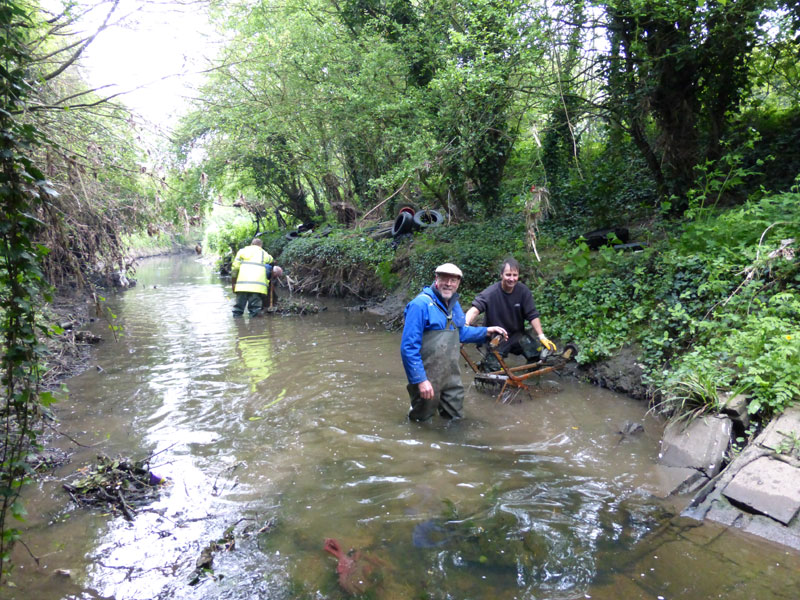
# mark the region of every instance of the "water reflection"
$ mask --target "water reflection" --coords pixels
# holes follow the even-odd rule
[[[252,336],[240,335],[236,343],[241,362],[245,369],[250,383],[250,391],[255,392],[258,388],[258,384],[266,380],[274,372],[273,352],[269,334]]]
[[[386,332],[375,319],[326,300],[329,310],[317,315],[233,320],[229,312],[230,292],[200,262],[172,257],[141,265],[140,286],[113,300],[125,334],[118,343],[105,342],[96,356],[98,366],[70,382],[71,397],[59,407],[60,427],[90,447],[77,447],[71,464],[27,497],[32,517],[26,540],[43,561],[38,569],[19,552],[18,588],[2,597],[43,600],[71,597],[131,599],[343,598],[333,557],[322,550],[325,538],[337,538],[345,549],[359,549],[385,562],[372,596],[380,598],[676,598],[791,599],[800,582],[798,557],[711,527],[684,529],[648,491],[658,487],[654,464],[661,427],[639,403],[568,380],[547,386],[519,404],[503,405],[467,384],[464,422],[409,423],[398,334]],[[101,452],[141,458],[155,452],[154,469],[171,480],[161,499],[131,522],[65,507],[58,479]],[[198,558],[228,531],[235,533],[235,549],[213,551],[213,571],[196,581]],[[644,422],[646,432],[621,442],[617,429],[627,420]],[[52,574],[59,568],[72,570],[72,589]]]

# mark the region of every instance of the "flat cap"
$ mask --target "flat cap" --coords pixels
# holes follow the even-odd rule
[[[463,275],[461,270],[455,265],[451,263],[446,263],[439,266],[435,269],[435,273],[438,274],[452,275],[463,279]]]

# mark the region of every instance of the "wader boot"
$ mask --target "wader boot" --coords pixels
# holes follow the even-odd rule
[[[407,388],[411,402],[410,419],[417,421],[427,421],[438,411],[441,416],[448,419],[463,417],[463,407],[464,391],[461,379],[459,360],[460,339],[458,329],[424,331],[422,339],[421,356],[427,376],[433,387],[434,397],[429,400],[421,398],[418,384],[409,384]]]
[[[242,316],[246,308],[249,309],[250,316],[253,317],[259,314],[262,308],[262,300],[265,295],[253,292],[235,292],[235,301],[232,310],[234,316]]]
[[[543,348],[539,342],[532,339],[530,335],[524,333],[520,338],[517,343],[521,352],[520,352],[525,358],[527,364],[533,363],[540,360],[540,353]]]

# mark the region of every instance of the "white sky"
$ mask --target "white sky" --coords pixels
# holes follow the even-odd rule
[[[213,52],[210,27],[206,17],[206,2],[158,0],[120,0],[116,18],[128,15],[125,26],[116,26],[101,32],[88,48],[83,59],[84,72],[90,84],[96,87],[111,84],[115,87],[104,89],[101,94],[135,90],[118,99],[148,120],[161,127],[173,125],[181,110],[186,108],[186,97],[192,95],[192,88],[201,81],[198,72],[205,68]],[[107,11],[107,5],[103,5],[85,26],[87,30],[101,22]]]

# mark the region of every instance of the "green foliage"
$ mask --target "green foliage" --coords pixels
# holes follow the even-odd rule
[[[305,262],[322,261],[326,263],[351,268],[363,265],[376,270],[379,265],[392,257],[391,247],[384,241],[376,241],[366,237],[356,236],[351,233],[340,232],[323,238],[316,238],[312,236],[300,237],[290,242],[284,250],[282,257],[286,265],[300,265]]]
[[[677,421],[690,421],[703,415],[718,412],[721,406],[719,388],[724,378],[717,372],[712,369],[710,372],[689,372],[682,378],[676,378],[660,402],[653,407],[657,412],[671,416]]]
[[[673,210],[681,212],[686,208],[685,192],[692,186],[694,166],[719,157],[719,141],[725,138],[731,118],[752,84],[753,49],[760,40],[762,15],[775,7],[772,1],[702,3],[702,8],[692,3],[668,1],[615,0],[601,5],[609,20],[609,51],[605,70],[609,94],[606,105],[625,125],[646,161],[663,199],[671,197]]]
[[[750,194],[757,192],[761,187],[775,192],[788,191],[800,171],[800,149],[796,141],[800,136],[800,102],[795,102],[788,108],[763,108],[746,112],[737,119],[734,130],[730,136],[731,143],[741,148],[741,164],[746,165],[758,165],[759,174],[752,174],[741,188],[743,193]],[[754,139],[752,131],[758,132],[758,137]],[[753,144],[746,144],[749,139],[753,140]]]
[[[800,196],[789,193],[766,197],[718,214],[711,220],[703,210],[703,218],[688,224],[674,236],[674,241],[664,240],[646,252],[627,255],[608,249],[593,253],[580,243],[568,250],[563,271],[534,292],[548,329],[582,347],[577,361],[588,364],[607,357],[626,343],[637,342],[645,352],[642,358],[649,384],[663,393],[665,410],[698,414],[711,409],[718,390],[747,390],[751,413],[769,416],[796,402],[800,394],[800,328],[800,265],[796,258],[800,227],[796,209]]]
[[[599,254],[580,251],[580,275],[571,275],[566,272],[564,277],[545,282],[534,291],[536,302],[549,331],[558,332],[559,339],[576,342],[581,350],[577,357],[578,363],[589,364],[608,357],[635,337],[635,333],[648,319],[648,289],[642,285],[641,277],[643,273],[635,258],[628,256],[603,257]]]
[[[787,455],[796,458],[800,458],[800,432],[792,431],[785,432],[781,431],[782,438],[776,449],[776,453]]]
[[[694,186],[687,191],[688,207],[684,216],[691,220],[703,216],[708,216],[719,203],[722,198],[741,186],[750,178],[761,173],[755,169],[762,167],[764,160],[759,158],[753,166],[745,166],[744,161],[744,155],[741,148],[727,152],[717,160],[708,159],[702,164],[694,166],[697,177]],[[751,132],[751,138],[744,143],[744,147],[752,150],[759,136],[756,132]],[[771,160],[773,157],[764,157]]]
[[[238,249],[248,244],[252,239],[256,232],[255,226],[251,219],[240,211],[232,208],[217,207],[208,219],[203,242],[203,247],[209,252],[214,253],[222,257],[235,254]]]
[[[392,270],[393,261],[389,260],[384,260],[377,265],[376,271],[383,287],[387,290],[392,291],[400,284],[400,277]]]
[[[573,168],[570,172],[571,176],[561,188],[558,215],[562,212],[578,224],[582,220],[592,229],[624,225],[650,213],[656,203],[657,193],[655,185],[645,163],[628,143],[619,147],[607,147],[598,152],[586,152],[580,163],[580,173]],[[625,177],[620,177],[620,173],[625,173]]]
[[[263,243],[263,247],[276,261],[279,260],[285,247],[290,243],[286,236],[286,231],[274,231],[265,233],[260,236]]]
[[[513,214],[480,223],[473,222],[428,229],[415,235],[413,248],[409,254],[409,265],[406,271],[411,289],[417,290],[433,281],[435,267],[449,261],[458,265],[464,273],[464,279],[459,290],[460,295],[467,297],[475,294],[490,284],[498,280],[500,264],[506,255],[512,255],[520,261],[523,272],[527,271],[529,256],[524,252],[525,236],[525,218]]]
[[[34,241],[42,223],[35,215],[55,192],[30,157],[30,153],[42,142],[41,132],[13,116],[24,111],[31,87],[26,76],[30,58],[26,43],[31,21],[26,5],[8,0],[0,6],[0,29],[4,37],[0,52],[0,140],[0,303],[4,308],[0,325],[0,385],[3,396],[2,412],[3,420],[0,443],[0,579],[7,573],[10,550],[19,533],[9,524],[9,518],[23,520],[25,513],[18,499],[22,486],[27,482],[30,469],[25,460],[30,449],[36,447],[40,412],[43,408],[39,393],[39,385],[46,348],[38,337],[50,335],[50,330],[39,318],[37,308],[51,297],[51,288],[44,279],[41,266],[48,249]],[[49,404],[53,398],[47,396],[44,401]]]

